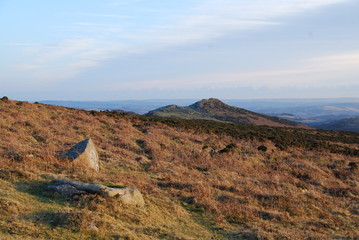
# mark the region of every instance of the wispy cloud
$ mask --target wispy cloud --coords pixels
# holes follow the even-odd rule
[[[9,42],[11,43],[7,43],[6,45],[11,46],[20,46],[24,47],[35,46],[39,46],[41,45],[36,43],[32,43],[16,42]]]
[[[41,68],[41,67],[40,65],[30,64],[20,64],[17,66],[19,69],[26,70],[32,70]]]
[[[249,2],[234,0],[206,0],[196,7],[174,16],[163,16],[167,21],[160,24],[147,24],[143,27],[132,28],[118,27],[122,25],[136,26],[138,20],[131,19],[132,16],[125,16],[120,14],[106,13],[82,13],[78,15],[89,17],[111,18],[117,20],[108,22],[103,26],[87,21],[78,21],[75,25],[93,29],[92,35],[81,36],[81,31],[77,32],[73,37],[54,46],[29,45],[12,43],[13,45],[27,47],[31,63],[39,67],[30,69],[36,71],[38,75],[43,70],[45,74],[40,74],[49,79],[58,79],[73,76],[88,68],[99,66],[102,61],[122,57],[132,53],[140,54],[178,46],[201,42],[224,36],[231,32],[257,28],[275,24],[282,24],[276,18],[300,13],[310,9],[346,1],[346,0],[255,0]],[[29,63],[23,63],[23,66],[29,65]]]
[[[164,89],[188,89],[208,87],[218,88],[229,87],[266,87],[270,88],[287,87],[297,87],[304,86],[309,87],[332,86],[331,80],[336,79],[342,79],[336,86],[359,85],[357,78],[354,79],[353,76],[359,76],[359,71],[357,67],[359,64],[359,52],[355,52],[336,55],[324,56],[318,58],[308,59],[304,60],[296,66],[292,66],[284,69],[279,69],[248,72],[242,72],[208,73],[182,76],[169,79],[162,79],[150,81],[130,82],[117,83],[108,86],[108,89],[125,89],[140,90],[151,89],[159,86]]]
[[[27,63],[19,64],[17,65],[19,69],[31,71],[38,80],[39,81],[44,81],[48,80],[55,81],[75,76],[84,69],[98,66],[103,61],[112,56],[112,48],[110,48],[101,40],[90,38],[78,38],[76,39],[70,40],[57,45],[44,45],[40,47],[38,45],[34,46],[27,46],[27,50],[31,55],[35,56],[32,60],[31,64]],[[113,43],[111,43],[112,47],[120,49],[120,46]]]
[[[194,41],[202,41],[222,36],[228,34],[228,32],[251,29],[276,24],[282,24],[275,18],[301,13],[310,9],[342,2],[347,0],[265,0],[253,0],[249,2],[234,0],[207,0],[196,8],[180,16],[171,24],[167,25],[157,26],[152,29],[148,30],[146,34],[141,33],[143,38],[147,37],[149,39],[153,38],[169,45],[183,44],[190,43]]]
[[[78,14],[82,16],[93,17],[110,18],[117,18],[121,19],[126,18],[131,18],[131,16],[122,15],[118,14],[112,14],[96,13],[80,13]]]
[[[109,6],[112,7],[122,6],[131,4],[142,1],[140,0],[122,0],[120,1],[112,1],[106,4]]]
[[[85,26],[91,26],[89,27],[96,26],[104,26],[104,24],[93,23],[89,22],[77,22],[73,24],[76,24],[74,25]]]

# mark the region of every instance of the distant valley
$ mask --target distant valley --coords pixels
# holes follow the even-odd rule
[[[354,117],[352,118],[347,118],[338,120],[330,121],[323,123],[318,124],[313,126],[320,129],[329,130],[337,130],[346,131],[359,132],[359,117]]]
[[[258,113],[286,119],[308,125],[314,127],[320,127],[321,124],[327,124],[330,122],[348,118],[359,117],[359,98],[343,98],[339,99],[250,99],[235,99],[223,100],[224,103],[233,106],[246,109]],[[108,101],[53,101],[55,100],[39,101],[42,103],[53,105],[63,106],[72,108],[90,110],[119,110],[143,115],[155,109],[170,105],[185,106],[192,104],[201,99],[152,99],[148,100],[130,100]],[[348,128],[333,128],[339,130],[344,129],[353,129],[352,127]]]

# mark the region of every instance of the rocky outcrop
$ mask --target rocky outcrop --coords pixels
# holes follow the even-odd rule
[[[1,98],[0,101],[5,102],[9,102],[9,98],[5,96]]]
[[[311,128],[307,126],[293,121],[271,116],[269,116],[253,112],[245,109],[232,106],[226,104],[215,98],[211,98],[209,99],[204,99],[186,107],[182,107],[174,105],[165,106],[149,112],[150,113],[145,114],[146,116],[169,117],[181,119],[186,119],[209,120],[213,121],[222,122],[244,124],[262,125],[280,127]]]
[[[141,193],[137,189],[128,187],[120,188],[111,188],[104,185],[98,184],[90,184],[81,182],[65,180],[59,180],[61,179],[52,181],[50,185],[48,186],[48,190],[54,191],[59,193],[68,197],[72,197],[76,195],[89,194],[98,194],[105,197],[112,198],[116,198],[122,203],[126,205],[133,205],[141,207],[145,206],[144,205],[144,201]]]
[[[99,171],[99,158],[95,146],[93,142],[90,138],[83,140],[75,145],[66,153],[66,157],[71,159],[75,163],[88,168],[94,169],[95,171]]]

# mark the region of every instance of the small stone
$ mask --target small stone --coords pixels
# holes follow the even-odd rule
[[[142,195],[138,190],[134,188],[127,187],[125,188],[120,188],[106,189],[105,192],[106,193],[108,197],[117,197],[121,203],[122,202],[125,205],[132,205],[140,207],[142,207],[145,205],[144,200]]]
[[[96,232],[100,231],[99,230],[97,226],[95,224],[91,223],[88,227],[89,230]]]

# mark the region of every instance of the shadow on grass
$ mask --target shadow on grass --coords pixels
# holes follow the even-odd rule
[[[62,205],[65,205],[68,201],[69,199],[62,195],[49,190],[47,188],[50,182],[46,181],[19,181],[21,182],[17,182],[13,183],[14,187],[17,191],[29,194],[35,196],[39,202],[46,203],[54,203]]]
[[[233,240],[236,239],[254,240],[267,239],[267,238],[261,236],[256,230],[250,228],[241,232],[225,232],[220,234],[224,237],[224,238]]]
[[[95,215],[85,212],[78,210],[74,211],[64,210],[57,210],[51,209],[53,210],[46,210],[38,211],[28,215],[21,217],[25,220],[30,221],[34,223],[40,223],[47,226],[51,228],[61,227],[72,230],[76,230],[78,231],[85,228],[95,222]]]
[[[57,212],[54,210],[45,210],[41,211],[38,211],[31,214],[22,216],[21,218],[24,220],[29,221],[35,224],[39,224],[39,223],[44,225],[51,229],[56,227],[56,216]]]
[[[248,239],[250,240],[265,239],[267,238],[262,238],[260,234],[254,229],[249,226],[242,221],[244,220],[238,221],[233,221],[233,219],[227,219],[227,223],[233,227],[234,226],[240,231],[236,232],[233,232],[215,223],[215,220],[208,216],[205,212],[205,208],[199,204],[195,204],[195,199],[192,197],[182,198],[181,205],[192,215],[192,219],[197,223],[204,227],[214,234],[215,239],[226,239],[230,240],[239,239]]]

